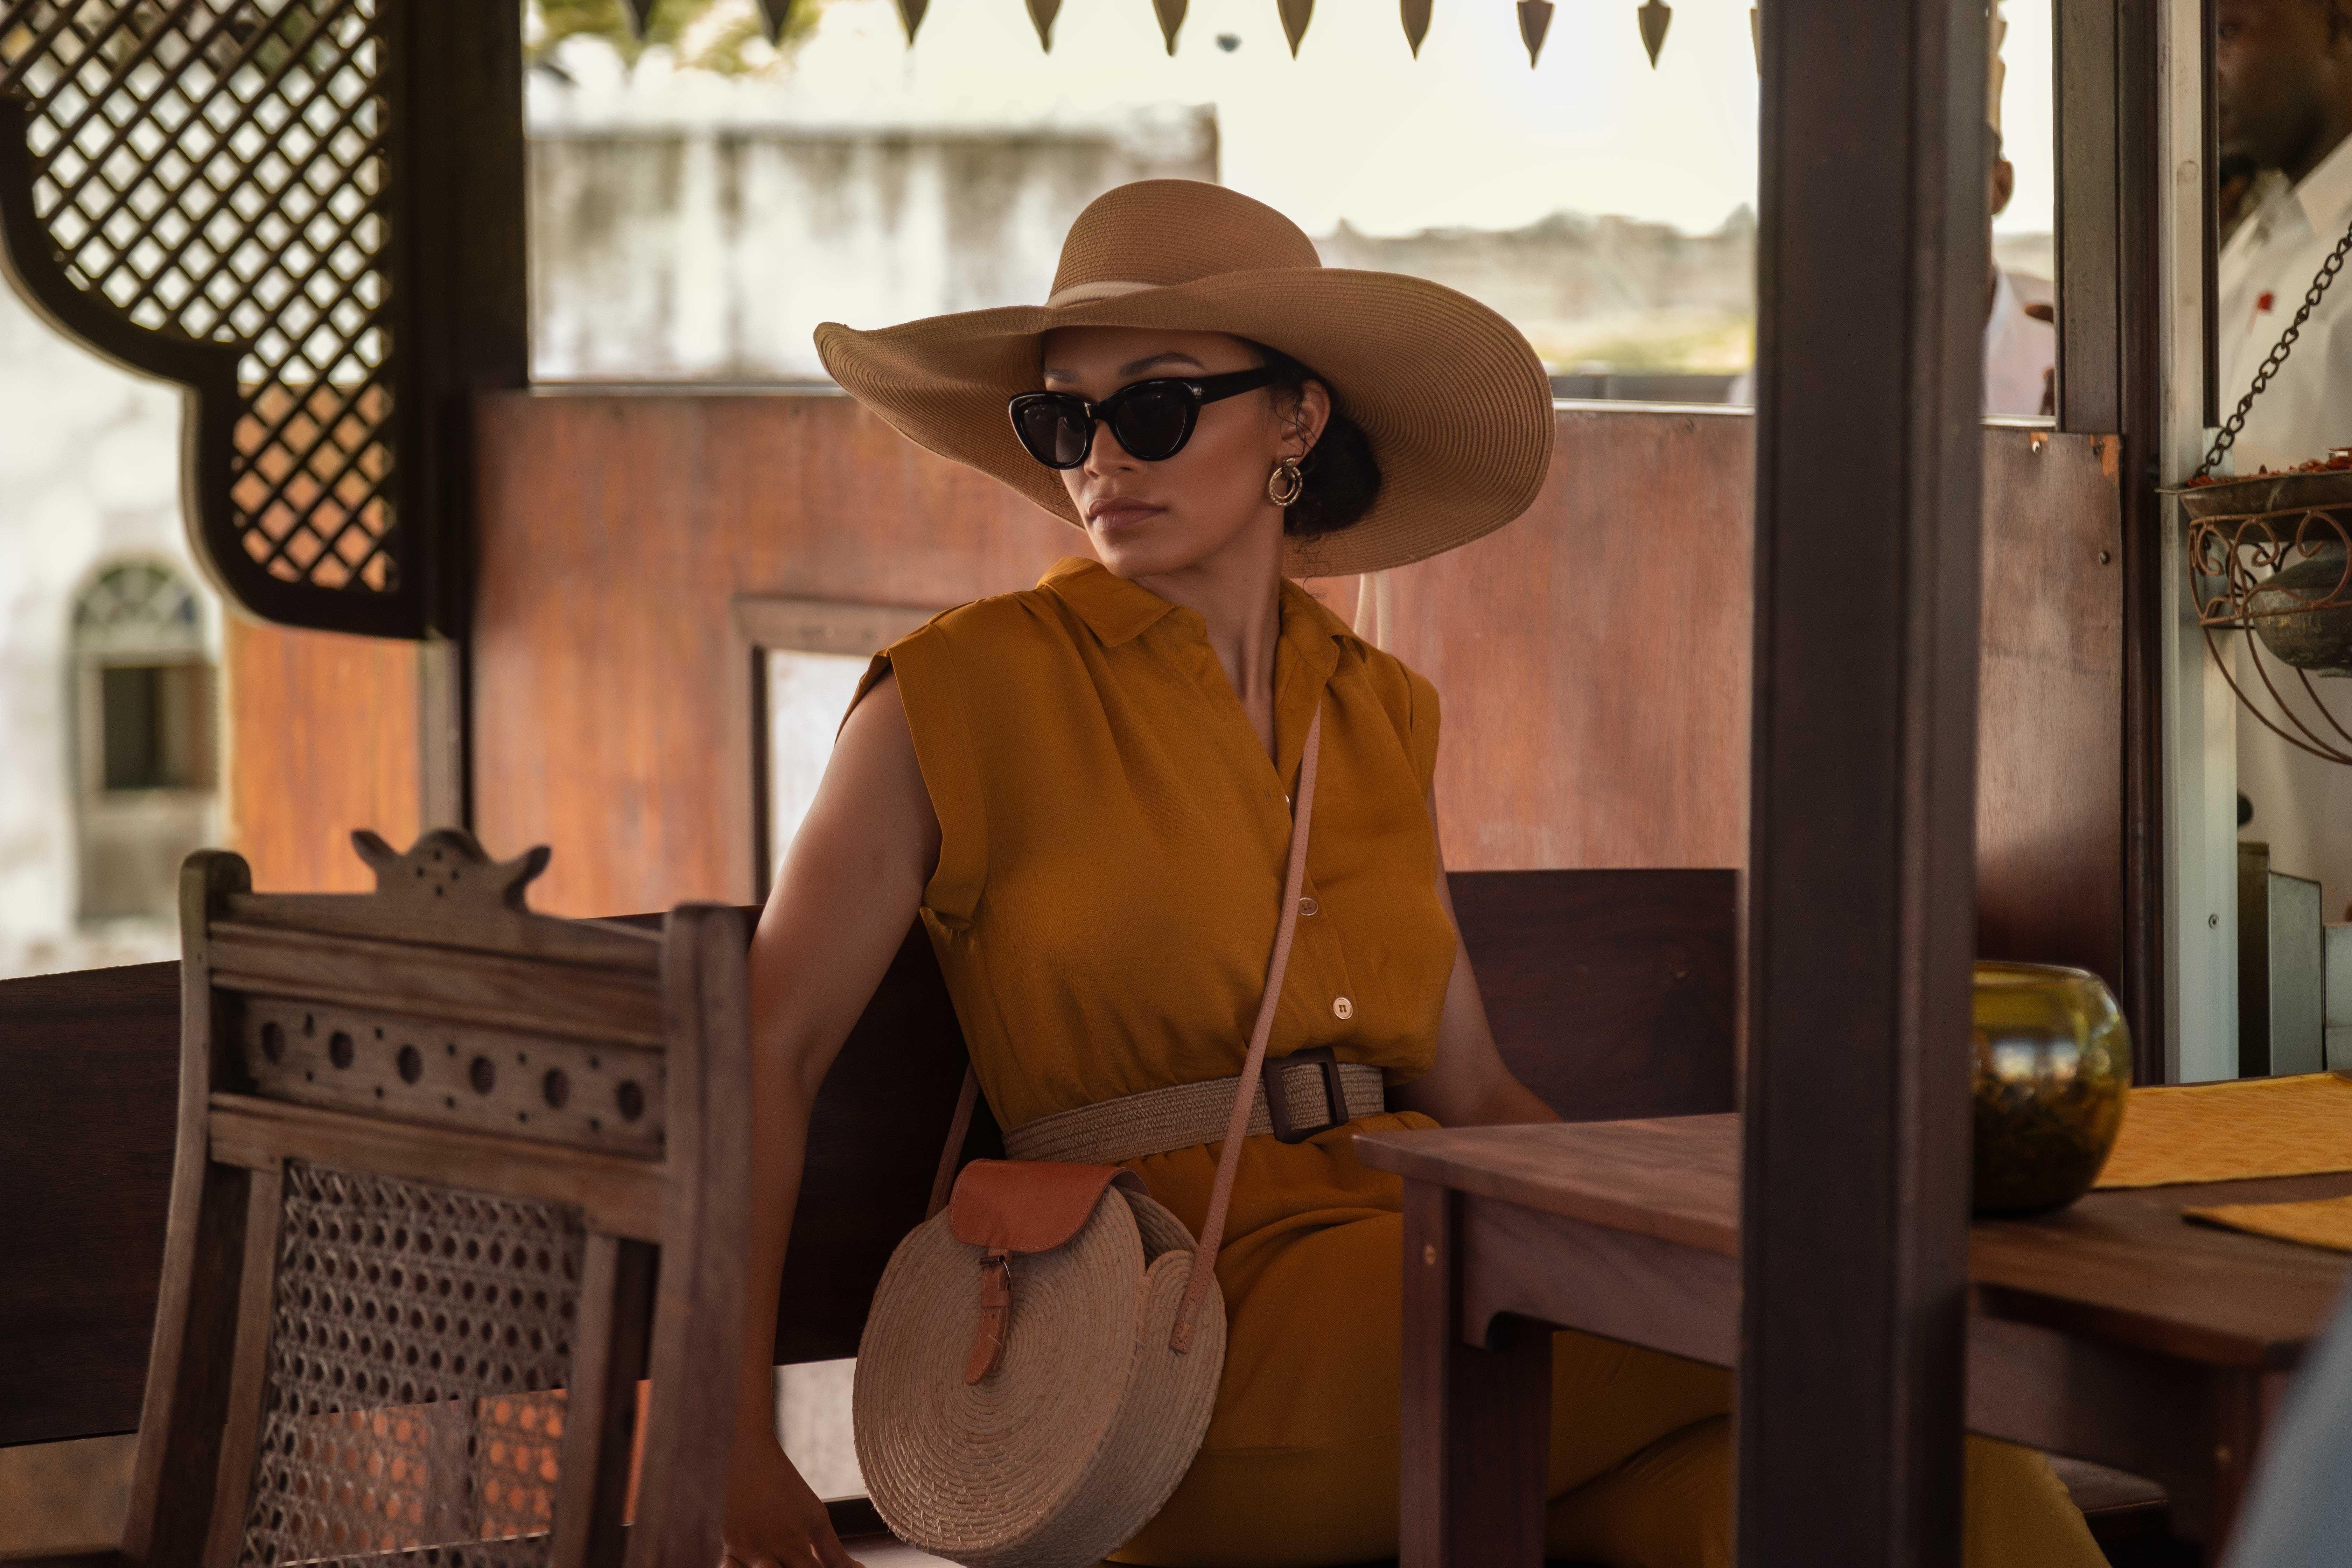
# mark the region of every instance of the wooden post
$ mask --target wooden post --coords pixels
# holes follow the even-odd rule
[[[1463,1194],[1431,1182],[1408,1181],[1405,1189],[1401,1541],[1402,1568],[1540,1568],[1543,1557],[1550,1397],[1550,1329],[1516,1318],[1484,1323],[1465,1322],[1462,1309]]]
[[[402,503],[412,527],[429,536],[425,642],[420,655],[419,722],[422,826],[471,826],[469,658],[473,582],[474,401],[478,394],[528,385],[527,196],[520,9],[513,5],[414,4],[396,14],[402,37],[390,83],[404,140],[395,166],[394,218],[410,231],[396,280],[395,324],[407,362]]]
[[[2124,228],[2119,175],[2118,8],[2111,0],[2059,0],[2053,10],[2053,74],[2056,83],[2056,324],[2059,342],[2057,416],[2061,430],[2093,435],[2119,433],[2123,428],[2122,317],[2125,308],[2120,250]]]
[[[1984,14],[1972,0],[1818,0],[1764,6],[1754,701],[1738,1533],[1742,1568],[1948,1568],[1959,1563],[1980,482],[1980,346],[1988,290]]]
[[[2117,6],[2108,0],[2058,0],[2053,9],[2056,107],[2057,418],[2062,431],[2122,437],[2124,525],[2117,557],[2124,582],[2124,886],[2119,1000],[2132,1026],[2135,1082],[2162,1082],[2176,1078],[2168,957],[2168,870],[2164,804],[2165,623],[2173,612],[2165,589],[2168,512],[2159,494],[2165,426],[2160,195],[2168,178],[2158,127],[2166,104],[2159,6]]]

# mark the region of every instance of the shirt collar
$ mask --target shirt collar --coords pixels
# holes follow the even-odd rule
[[[1318,684],[1328,678],[1339,663],[1341,646],[1353,645],[1360,651],[1362,645],[1350,627],[1297,582],[1285,578],[1282,584],[1283,600],[1282,637],[1290,644],[1304,668],[1313,672]]]
[[[1132,581],[1118,577],[1093,559],[1072,557],[1056,562],[1040,579],[1038,587],[1052,592],[1076,613],[1107,648],[1131,641],[1179,607]],[[1327,676],[1338,662],[1338,642],[1358,642],[1350,627],[1296,583],[1285,578],[1282,637],[1318,676]]]
[[[2352,136],[2347,136],[2294,187],[2294,195],[2316,236],[2331,238],[2347,226],[2347,214],[2352,212]]]
[[[1178,607],[1136,583],[1114,575],[1095,560],[1069,556],[1059,561],[1042,576],[1037,586],[1055,595],[1074,610],[1106,647],[1116,647],[1135,638]]]

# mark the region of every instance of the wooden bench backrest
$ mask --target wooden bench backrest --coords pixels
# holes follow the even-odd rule
[[[134,1428],[153,1316],[173,1146],[178,1026],[177,965],[159,964],[0,983],[0,1076],[11,1086],[0,1121],[0,1445],[88,1436]],[[1499,1042],[1513,1068],[1562,1114],[1581,1120],[1717,1112],[1734,1104],[1735,874],[1712,870],[1456,872],[1452,896]],[[853,1355],[873,1286],[899,1236],[919,1220],[963,1066],[961,1035],[920,930],[912,931],[824,1086],[814,1113],[775,1353],[780,1363]],[[982,1152],[993,1129],[981,1126],[966,1152]]]
[[[551,1565],[707,1561],[717,1552],[740,1321],[750,1087],[740,914],[710,906],[675,910],[661,933],[531,915],[522,895],[547,851],[493,865],[467,835],[441,830],[403,855],[359,835],[379,882],[373,896],[256,895],[238,857],[200,853],[184,870],[181,1071],[171,1210],[124,1554],[149,1563],[295,1562],[544,1535]],[[643,1506],[625,1533],[641,1377],[662,1388],[645,1434]]]
[[[1540,870],[1453,873],[1451,894],[1500,1050],[1515,1073],[1565,1118],[1603,1120],[1714,1113],[1734,1109],[1735,874],[1724,870]],[[915,928],[822,1088],[812,1117],[809,1162],[794,1221],[775,1351],[779,1364],[854,1355],[871,1294],[898,1240],[922,1218],[966,1063],[962,1037],[927,939]],[[1001,1155],[1001,1138],[982,1104],[964,1157]]]

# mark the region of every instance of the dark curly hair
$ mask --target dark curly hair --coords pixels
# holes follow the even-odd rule
[[[1347,413],[1336,392],[1309,368],[1291,357],[1264,344],[1244,340],[1276,377],[1266,390],[1278,410],[1296,409],[1309,380],[1324,385],[1330,397],[1330,411],[1323,432],[1300,466],[1304,487],[1299,499],[1286,510],[1284,526],[1286,536],[1307,539],[1337,531],[1362,519],[1376,502],[1383,480],[1368,435]]]

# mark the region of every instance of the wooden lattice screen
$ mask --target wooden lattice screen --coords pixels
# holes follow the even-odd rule
[[[446,448],[463,441],[462,426],[434,412],[444,392],[521,382],[520,68],[509,64],[516,7],[391,0],[0,0],[0,256],[17,288],[60,329],[129,366],[181,382],[192,394],[186,499],[200,554],[225,590],[258,615],[283,623],[407,637],[458,626],[453,521],[463,510]],[[467,341],[448,299],[486,289],[512,329]]]

